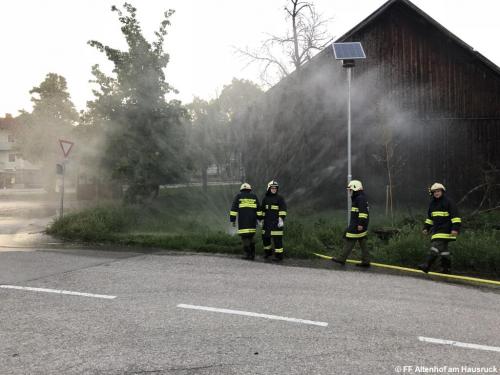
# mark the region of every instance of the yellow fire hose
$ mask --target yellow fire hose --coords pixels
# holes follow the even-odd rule
[[[487,284],[500,286],[500,281],[491,280],[479,278],[464,276],[446,274],[435,272],[429,272],[428,275],[436,276],[451,279]],[[424,273],[423,271],[411,268],[397,266],[371,262],[370,264],[376,267],[397,270],[414,273]],[[317,253],[312,253],[319,257],[324,259],[331,260],[333,257]],[[360,263],[360,261],[349,259],[345,262],[353,264]]]

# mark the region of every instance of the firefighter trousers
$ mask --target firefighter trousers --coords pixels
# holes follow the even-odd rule
[[[274,251],[275,257],[280,259],[283,258],[284,251],[283,244],[283,235],[275,235],[267,234],[264,230],[264,234],[262,236],[265,257],[269,257],[273,252],[272,247],[272,243],[274,243]]]
[[[444,270],[449,270],[451,266],[451,256],[450,252],[448,248],[448,241],[443,241],[435,240],[431,242],[429,257],[428,262],[428,267],[430,268],[436,259],[441,255],[441,265]]]
[[[370,259],[369,252],[367,245],[367,237],[356,239],[344,239],[344,246],[341,257],[339,259],[340,261],[345,262],[350,254],[354,248],[357,241],[360,245],[362,258],[361,259],[362,263],[366,264],[370,263]]]
[[[251,234],[245,234],[241,236],[243,247],[244,252],[248,260],[249,259],[253,259],[255,256],[255,244],[254,235],[253,233]]]

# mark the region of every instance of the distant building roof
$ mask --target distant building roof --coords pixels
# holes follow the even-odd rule
[[[6,116],[2,118],[1,116],[0,119],[0,129],[9,130],[10,130],[17,126],[18,122],[18,121],[9,114],[6,114]]]

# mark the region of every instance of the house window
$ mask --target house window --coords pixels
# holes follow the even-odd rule
[[[16,158],[16,155],[14,154],[9,154],[9,162],[15,162]]]
[[[8,134],[8,142],[12,143],[15,142],[14,136],[12,134]]]

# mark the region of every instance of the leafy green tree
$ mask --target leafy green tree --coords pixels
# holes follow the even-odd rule
[[[250,107],[262,97],[263,93],[262,89],[254,83],[248,80],[233,78],[232,82],[228,85],[224,86],[218,99],[220,109],[227,120],[224,141],[224,145],[219,148],[223,153],[228,177],[235,177],[235,174],[239,174],[240,179],[245,179],[245,173],[243,169],[243,151],[247,146],[253,130],[243,126],[243,119]]]
[[[201,172],[204,190],[207,185],[207,169],[212,164],[216,164],[219,176],[227,178],[235,178],[241,167],[241,150],[245,141],[245,130],[240,126],[241,122],[238,120],[251,104],[262,94],[262,90],[251,81],[235,79],[229,85],[225,85],[219,97],[210,101],[195,98],[187,107],[190,115],[189,140],[192,161],[195,169]]]
[[[117,13],[123,35],[129,48],[123,51],[107,46],[98,41],[89,41],[89,44],[105,54],[113,64],[113,76],[108,76],[101,71],[98,65],[94,66],[92,71],[99,89],[94,91],[95,99],[88,104],[88,116],[92,117],[93,122],[103,127],[106,138],[101,166],[108,171],[112,178],[129,185],[125,198],[127,202],[139,202],[158,193],[159,185],[180,179],[185,169],[182,120],[186,115],[186,111],[178,100],[166,101],[166,94],[176,91],[166,82],[164,70],[169,62],[169,54],[162,50],[173,10],[165,12],[159,28],[155,33],[155,40],[151,43],[146,40],[137,17],[137,9],[128,3],[124,3],[123,10],[113,6],[112,11]]]
[[[226,113],[230,121],[234,121],[236,117],[240,115],[247,110],[249,106],[259,98],[260,98],[263,93],[262,89],[256,84],[249,80],[233,78],[230,84],[224,86],[219,97],[221,110]]]
[[[219,122],[223,120],[216,108],[213,101],[209,102],[199,98],[194,98],[193,102],[187,105],[190,121],[188,129],[188,141],[190,152],[190,160],[192,164],[192,169],[201,172],[203,190],[207,192],[208,179],[207,170],[210,165],[215,162],[215,158],[214,141],[215,137],[214,130],[220,125]]]
[[[62,155],[58,139],[65,138],[70,138],[78,119],[78,115],[70,98],[65,78],[55,73],[48,73],[42,83],[31,90],[33,106],[32,112],[22,111],[18,118],[22,124],[19,134],[18,147],[24,158],[39,165],[42,171],[46,188],[51,192],[55,186],[55,164],[61,161]]]

